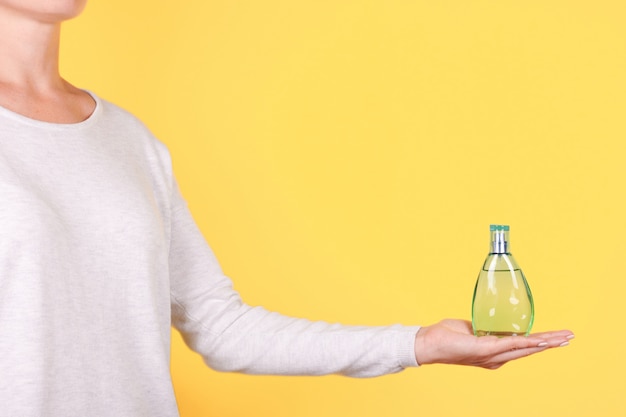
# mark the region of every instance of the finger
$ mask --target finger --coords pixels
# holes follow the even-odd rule
[[[511,336],[507,337],[503,337],[484,341],[492,344],[492,354],[502,353],[516,350],[532,348],[544,348],[550,344],[547,339],[543,338],[516,336]]]
[[[559,337],[565,337],[569,339],[570,339],[574,338],[574,334],[572,331],[568,330],[560,330],[558,331],[550,331],[534,333],[530,334],[529,337],[540,337],[544,338]]]
[[[508,362],[535,354],[551,348],[567,346],[568,342],[566,337],[561,335],[545,340],[538,345],[532,345],[525,347],[514,347],[508,350],[493,354],[482,366],[489,369],[496,369]],[[516,346],[509,343],[500,343],[500,349],[504,346]],[[526,338],[526,342],[533,342]],[[514,341],[507,341],[510,342],[519,342],[516,340]],[[523,346],[523,344],[516,344],[519,346]]]
[[[555,332],[546,332],[534,334],[527,337],[519,336],[513,336],[501,338],[494,343],[498,350],[502,352],[515,349],[519,349],[535,347],[554,347],[567,345],[574,336],[570,331],[557,331]]]
[[[510,361],[526,357],[543,351],[549,348],[545,346],[543,347],[535,347],[519,349],[512,350],[495,355],[488,361],[488,367],[492,367],[494,366],[499,367],[505,364]]]
[[[557,332],[547,332],[535,335],[528,336],[534,340],[541,340],[538,345],[544,345],[548,347],[553,347],[564,346],[568,345],[570,341],[574,338],[574,334],[568,331],[561,331]]]

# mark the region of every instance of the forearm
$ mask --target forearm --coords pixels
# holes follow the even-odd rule
[[[173,214],[170,264],[172,323],[181,333],[190,347],[202,355],[207,363],[215,369],[250,373],[314,375],[337,373],[346,375],[366,377],[401,371],[406,366],[415,366],[414,343],[418,327],[391,326],[387,327],[372,327],[350,326],[294,318],[243,304],[230,279],[223,274],[215,257],[197,228],[183,202],[177,197],[178,203]]]
[[[396,325],[375,327],[363,326],[349,326],[289,317],[268,311],[260,307],[250,307],[241,304],[238,308],[230,309],[221,319],[229,325],[215,325],[213,330],[203,328],[200,322],[187,321],[185,335],[188,344],[202,355],[209,366],[217,370],[240,372],[252,374],[306,375],[340,374],[355,377],[369,377],[398,372],[409,366],[416,366],[414,350],[415,336],[419,328]]]

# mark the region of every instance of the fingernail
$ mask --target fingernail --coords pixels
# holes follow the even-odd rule
[[[546,342],[541,342],[536,346],[541,347],[543,347],[548,345],[548,343]]]
[[[558,346],[563,347],[569,345],[569,342],[566,341],[562,343]]]
[[[567,339],[571,339],[570,340],[575,338],[575,335],[572,334],[572,335],[567,336]]]

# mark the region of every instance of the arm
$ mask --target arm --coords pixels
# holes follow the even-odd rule
[[[409,366],[416,366],[414,351],[415,335],[420,327],[396,326],[349,326],[289,317],[245,304],[233,288],[231,280],[223,274],[216,259],[194,222],[185,204],[179,196],[175,196],[171,222],[170,257],[170,278],[172,323],[181,333],[187,344],[202,356],[207,364],[216,370],[260,374],[303,375],[339,374],[357,377],[368,377],[398,372]]]
[[[172,220],[170,257],[172,316],[172,322],[192,349],[201,354],[207,364],[217,370],[261,374],[284,374],[315,375],[335,373],[353,376],[366,377],[401,371],[406,367],[436,363],[468,365],[495,369],[510,361],[555,347],[566,345],[573,335],[570,331],[547,332],[524,337],[477,337],[473,335],[470,322],[460,320],[445,320],[429,327],[388,326],[384,327],[347,326],[305,320],[285,316],[243,303],[228,277],[223,274],[214,255],[196,226],[183,200],[175,190]]]

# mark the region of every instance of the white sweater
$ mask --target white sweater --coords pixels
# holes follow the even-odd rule
[[[95,96],[97,107],[88,120],[75,124],[55,124],[32,120],[0,107],[0,417],[131,417],[172,417],[178,414],[169,371],[171,325],[179,330],[190,347],[203,356],[207,364],[217,370],[251,373],[316,375],[334,373],[360,377],[382,375],[416,365],[413,347],[417,326],[357,327],[291,318],[243,304],[197,228],[176,186],[167,150],[134,116]]]

